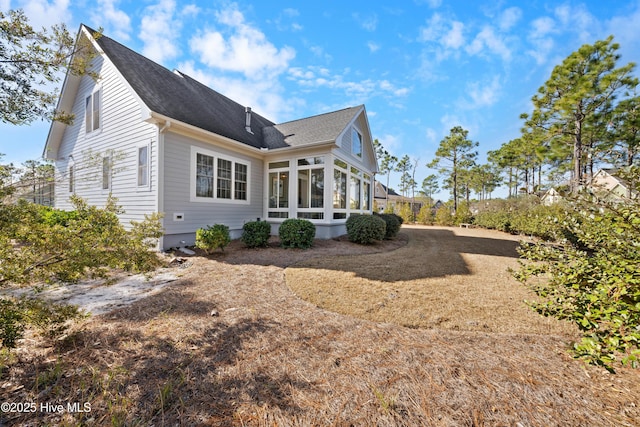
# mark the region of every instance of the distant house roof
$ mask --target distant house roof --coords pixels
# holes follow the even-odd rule
[[[350,122],[364,107],[364,105],[280,124],[275,123],[252,111],[251,116],[251,134],[245,129],[246,107],[232,100],[179,71],[171,71],[102,34],[96,41],[105,54],[114,64],[133,89],[150,110],[156,113],[243,143],[256,148],[278,148],[334,141]],[[96,33],[91,28],[84,26],[92,34]]]
[[[388,189],[385,185],[378,181],[375,182],[379,185],[380,185],[383,191],[386,195],[393,196],[401,196],[392,189]],[[385,198],[383,195],[381,198]]]

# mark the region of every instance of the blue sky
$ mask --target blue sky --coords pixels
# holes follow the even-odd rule
[[[281,122],[365,103],[372,133],[392,154],[418,159],[417,182],[435,171],[426,168],[442,138],[457,124],[468,130],[470,139],[479,142],[480,161],[485,161],[485,153],[518,136],[521,125],[520,114],[531,110],[530,99],[549,76],[554,66],[582,45],[614,35],[622,56],[619,65],[640,61],[640,0],[618,1],[469,1],[415,0],[388,2],[364,1],[189,1],[161,0],[28,1],[0,0],[1,11],[22,8],[36,27],[64,22],[74,33],[81,23],[104,28],[105,34],[170,69],[178,69],[274,121]],[[45,122],[22,127],[0,124],[0,153],[6,154],[4,160],[18,164],[41,155],[49,127]],[[392,173],[391,186],[397,188],[398,176]]]

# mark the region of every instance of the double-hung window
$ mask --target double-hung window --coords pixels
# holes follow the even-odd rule
[[[249,189],[250,163],[214,152],[192,147],[192,168],[191,201],[224,201],[249,203]]]
[[[149,145],[146,145],[138,147],[137,160],[137,183],[138,187],[149,187],[149,164],[150,160],[149,151]]]
[[[268,218],[288,218],[289,214],[289,179],[290,173],[289,169],[290,165],[289,161],[277,161],[268,163],[269,172],[268,175],[268,195],[269,199],[268,210]]]
[[[307,158],[298,159],[297,163],[298,175],[298,206],[297,214],[298,218],[311,219],[324,219],[324,157],[309,157]]]
[[[85,130],[87,134],[91,133],[100,129],[101,123],[101,90],[98,89],[90,94],[85,98]]]
[[[107,151],[102,158],[102,190],[111,190],[113,170],[113,164],[112,153],[111,151]]]

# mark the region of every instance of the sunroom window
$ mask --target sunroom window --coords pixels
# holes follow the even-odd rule
[[[297,205],[298,209],[297,214],[298,218],[311,219],[324,219],[324,157],[309,157],[307,158],[298,159],[297,163],[298,169],[298,201]]]

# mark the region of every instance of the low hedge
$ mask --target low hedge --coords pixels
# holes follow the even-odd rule
[[[394,214],[382,214],[378,216],[384,220],[386,225],[386,229],[384,238],[388,240],[396,236],[400,229],[402,223],[398,216]]]
[[[249,248],[264,247],[268,246],[268,240],[270,236],[271,228],[270,224],[265,221],[253,221],[243,224],[243,232],[240,240]]]
[[[299,219],[291,218],[284,221],[279,228],[279,235],[282,247],[287,248],[299,248],[306,249],[312,246],[315,235],[315,225],[309,221],[304,219]]]
[[[358,214],[349,216],[346,222],[347,234],[350,241],[361,244],[370,244],[377,240],[382,240],[385,238],[386,230],[386,222],[379,215],[356,215]]]

